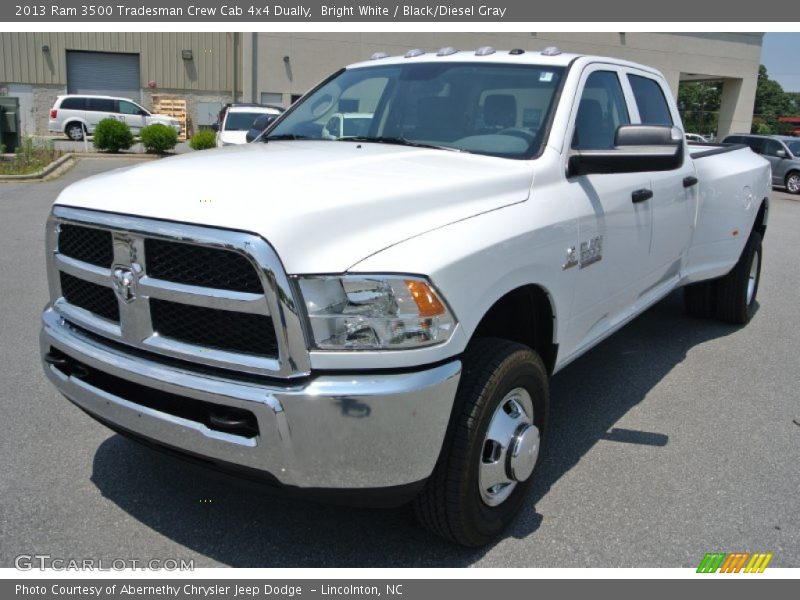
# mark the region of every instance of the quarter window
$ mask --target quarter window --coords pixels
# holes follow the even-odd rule
[[[661,87],[658,82],[652,79],[635,75],[628,76],[639,111],[642,124],[653,125],[664,125],[671,126],[673,123],[668,104]]]
[[[69,98],[65,98],[61,103],[60,108],[64,109],[77,110],[85,110],[85,98],[79,97],[71,97]]]

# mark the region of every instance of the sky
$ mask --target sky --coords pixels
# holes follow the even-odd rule
[[[786,92],[800,92],[800,33],[766,33],[763,40],[761,63],[766,66],[770,79],[777,80]]]

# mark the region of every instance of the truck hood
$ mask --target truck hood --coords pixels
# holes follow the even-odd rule
[[[460,220],[528,199],[534,171],[530,162],[444,151],[365,143],[322,141],[293,141],[250,144],[188,154],[109,172],[82,180],[65,189],[55,203],[62,205],[246,231],[260,235],[274,246],[288,273],[340,273],[366,257],[402,241]]]

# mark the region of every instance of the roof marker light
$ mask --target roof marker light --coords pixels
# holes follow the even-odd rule
[[[475,55],[478,56],[487,56],[495,53],[496,51],[494,47],[488,46],[481,46],[476,50]]]
[[[509,51],[510,56],[511,55],[520,55],[524,53],[525,52],[524,50],[519,48],[516,48]]]
[[[547,56],[556,56],[562,54],[562,52],[559,48],[554,46],[549,46],[551,47],[546,47],[541,53],[542,55]]]
[[[373,53],[370,57],[370,60],[376,60],[385,58],[389,57],[389,54],[385,52],[379,52],[381,51]]]
[[[410,50],[403,56],[406,58],[411,58],[423,55],[425,54],[425,51],[421,49],[417,48],[415,49]]]
[[[457,52],[456,48],[449,46],[445,47],[441,47],[437,52],[437,56],[446,56],[454,54]]]

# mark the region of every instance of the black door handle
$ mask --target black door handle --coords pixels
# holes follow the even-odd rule
[[[653,197],[653,191],[649,189],[644,188],[632,192],[632,203],[640,203],[645,201]]]
[[[683,187],[686,188],[692,187],[698,183],[698,179],[696,177],[692,176],[688,176],[683,179]]]

